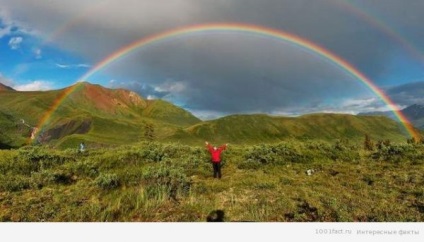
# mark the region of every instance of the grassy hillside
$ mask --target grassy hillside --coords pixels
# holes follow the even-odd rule
[[[143,115],[152,119],[156,119],[162,121],[186,127],[201,122],[198,118],[193,115],[185,110],[170,103],[163,100],[157,99],[159,100],[150,100],[147,105],[147,109],[143,110]]]
[[[184,130],[174,135],[170,140],[184,139],[186,136],[188,141],[194,141],[209,140],[213,142],[224,143],[241,143],[251,144],[262,142],[270,143],[285,140],[295,139],[300,140],[323,140],[346,139],[355,141],[362,140],[365,134],[369,134],[373,139],[382,140],[404,141],[406,138],[405,132],[399,123],[385,117],[359,116],[340,114],[312,114],[294,118],[282,117],[276,117],[265,115],[234,115],[218,119],[197,124]]]
[[[16,150],[0,151],[0,221],[25,221],[29,222],[50,221],[115,221],[180,222],[203,221],[216,217],[217,210],[224,215],[222,221],[294,222],[424,222],[424,185],[424,146],[420,144],[392,143],[364,151],[362,145],[349,142],[295,142],[291,141],[269,145],[247,146],[231,146],[224,153],[223,176],[221,180],[212,178],[212,168],[205,148],[172,144],[148,143],[104,149],[89,149],[82,154],[73,149],[61,151],[44,147],[27,147]]]
[[[58,100],[62,100],[57,109],[49,115],[47,121],[40,131],[37,140],[45,144],[55,145],[64,148],[84,140],[94,145],[109,145],[133,143],[144,139],[145,128],[148,123],[154,127],[155,137],[159,139],[166,135],[171,135],[183,127],[187,127],[200,121],[190,113],[165,101],[159,100],[148,101],[131,91],[120,89],[108,89],[100,86],[87,83],[79,83],[74,86],[60,90],[41,92],[26,92],[6,91],[0,92],[0,112],[4,115],[0,115],[0,123],[4,132],[0,133],[0,142],[5,146],[15,146],[14,140],[19,140],[21,135],[24,134],[29,137],[30,132],[18,133],[15,128],[5,131],[6,127],[10,127],[22,120],[32,127],[36,127]],[[70,93],[64,99],[60,98],[66,93]],[[23,142],[19,142],[19,146],[25,143]]]
[[[8,114],[4,113],[0,111],[0,149],[11,148],[17,148],[25,144],[27,141],[31,131],[31,129],[24,125],[23,125],[21,121]]]

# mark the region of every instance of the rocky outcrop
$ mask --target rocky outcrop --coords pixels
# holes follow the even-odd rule
[[[41,143],[45,143],[51,140],[59,139],[69,135],[76,134],[84,134],[89,132],[91,127],[91,120],[85,120],[81,121],[75,120],[71,120],[67,122],[56,126],[45,131],[41,131],[39,135],[38,141]],[[33,137],[34,131],[30,138],[34,139],[35,137],[34,135]],[[37,133],[38,129],[34,132]]]

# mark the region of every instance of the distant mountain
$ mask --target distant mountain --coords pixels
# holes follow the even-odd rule
[[[348,139],[354,141],[362,140],[365,134],[369,134],[373,139],[389,139],[395,141],[405,140],[407,136],[400,123],[383,116],[361,116],[338,114],[312,114],[299,117],[278,117],[261,114],[253,115],[233,115],[213,120],[203,122],[187,111],[164,100],[146,100],[134,92],[122,89],[109,89],[101,86],[88,83],[78,83],[73,86],[58,90],[32,92],[6,91],[0,92],[0,148],[20,147],[30,141],[65,148],[76,148],[83,141],[90,146],[118,145],[132,143],[150,139],[169,142],[180,142],[188,144],[202,144],[206,140],[216,143],[234,143],[245,144],[270,143],[289,139],[308,140],[323,140],[332,141],[336,139]],[[41,127],[40,120],[44,120]]]
[[[413,125],[422,130],[424,130],[424,105],[420,105],[417,104],[413,105],[412,105],[402,110],[403,114],[411,121]]]
[[[144,99],[135,92],[123,89],[109,89],[101,86],[83,82],[84,83],[79,83],[77,87],[69,87],[75,89],[69,96],[69,101],[80,110],[83,109],[96,113],[101,116],[105,115],[108,117],[117,115],[118,116],[134,117],[139,116],[144,118],[148,118],[182,126],[189,126],[199,122],[199,119],[187,111],[163,100],[148,100]]]
[[[417,127],[419,129],[424,130],[424,105],[415,104],[402,109],[401,111],[407,119],[411,122],[413,126]],[[394,120],[397,120],[396,116],[390,111],[386,111],[388,112],[377,112],[361,113],[357,115],[368,116],[385,116],[390,118]]]
[[[0,84],[0,91],[16,91],[14,89],[1,83]]]

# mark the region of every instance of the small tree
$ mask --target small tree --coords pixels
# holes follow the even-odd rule
[[[367,133],[365,136],[364,145],[364,149],[367,150],[372,151],[374,146],[374,145],[371,139]]]
[[[144,129],[145,127],[144,133],[144,137],[149,141],[153,141],[155,138],[155,133],[154,126],[150,123],[146,123]]]
[[[382,141],[384,140],[379,140],[376,145],[376,146],[378,150],[382,150],[384,147],[388,147],[392,144],[391,143],[389,139],[385,139],[387,140]]]
[[[407,139],[407,143],[410,144],[416,144],[416,140],[415,137],[411,137],[410,139]]]

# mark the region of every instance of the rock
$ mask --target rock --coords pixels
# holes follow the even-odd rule
[[[315,173],[315,170],[313,169],[308,169],[306,172],[307,175],[310,176],[314,173]]]

